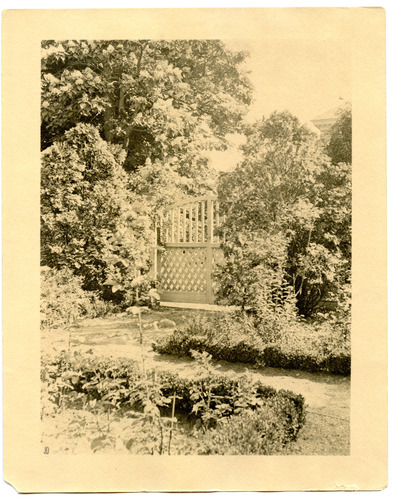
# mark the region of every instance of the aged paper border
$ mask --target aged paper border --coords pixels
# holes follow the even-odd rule
[[[3,15],[3,285],[4,478],[20,492],[65,491],[86,492],[103,491],[258,491],[380,489],[387,485],[386,250],[386,144],[385,121],[385,10],[378,8],[356,8],[274,9],[265,9],[45,10],[5,11]],[[44,455],[40,441],[39,333],[39,197],[40,43],[41,39],[104,38],[229,38],[239,39],[286,36],[288,29],[307,37],[307,26],[311,35],[316,37],[348,33],[353,47],[353,145],[354,149],[353,188],[353,329],[351,437],[351,456],[235,457],[58,456]]]

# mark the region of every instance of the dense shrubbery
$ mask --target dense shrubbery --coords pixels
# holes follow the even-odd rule
[[[130,419],[132,431],[136,422],[150,423],[156,426],[161,436],[161,454],[164,450],[163,433],[166,425],[180,419],[190,425],[199,422],[204,441],[194,444],[195,453],[221,453],[220,446],[228,425],[242,429],[246,422],[256,421],[256,425],[247,431],[246,440],[257,441],[257,447],[249,447],[248,453],[269,453],[281,449],[286,443],[295,440],[305,421],[304,397],[285,391],[277,391],[258,382],[254,383],[246,377],[233,378],[215,375],[209,366],[210,356],[196,354],[200,368],[193,379],[185,379],[167,372],[145,372],[140,370],[135,363],[128,360],[118,360],[97,358],[89,354],[70,354],[63,351],[57,358],[43,358],[41,378],[43,383],[43,416],[53,415],[62,410],[86,410],[101,413],[115,414]],[[224,452],[233,454],[244,450],[231,441]],[[254,410],[268,417],[268,422],[260,424],[258,418],[251,415]],[[128,449],[132,447],[133,435],[124,443]],[[232,425],[231,419],[239,417]],[[95,442],[100,447],[101,440]]]
[[[42,326],[52,328],[71,324],[84,317],[91,317],[104,312],[105,306],[93,292],[88,292],[82,289],[82,278],[73,275],[72,271],[66,268],[59,270],[44,267],[41,271],[41,301],[40,305],[41,321]]]
[[[216,274],[218,299],[260,312],[260,308],[264,305],[266,309],[287,304],[294,298],[300,315],[307,318],[315,316],[324,300],[332,300],[338,307],[350,283],[351,255],[351,165],[343,164],[332,165],[317,137],[288,112],[275,112],[267,119],[263,119],[245,128],[246,142],[242,147],[243,159],[236,169],[223,173],[219,181],[218,191],[223,223],[220,232],[225,238],[222,244],[225,262],[218,266]]]
[[[209,352],[215,359],[233,362],[254,363],[276,368],[297,369],[312,372],[318,372],[323,371],[335,374],[350,375],[350,345],[349,336],[328,324],[323,324],[316,327],[302,323],[291,324],[274,342],[271,331],[267,338],[264,331],[253,327],[253,321],[244,316],[239,317],[234,315],[220,315],[210,319],[194,319],[185,329],[177,330],[172,334],[159,340],[153,345],[154,350],[162,354],[191,356],[191,350]]]
[[[79,124],[62,135],[61,139],[42,152],[41,187],[41,261],[43,265],[58,269],[69,268],[74,275],[82,277],[82,285],[85,290],[98,292],[104,298],[118,299],[115,295],[126,288],[135,289],[140,285],[141,275],[147,271],[149,266],[149,251],[152,234],[150,228],[151,222],[140,197],[130,192],[127,187],[128,177],[121,167],[118,152],[101,138],[99,133],[92,125]]]

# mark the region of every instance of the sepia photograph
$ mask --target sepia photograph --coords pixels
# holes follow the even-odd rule
[[[380,8],[332,8],[240,9],[120,9],[8,11],[3,14],[4,174],[4,423],[5,478],[18,492],[235,491],[346,490],[386,488],[387,476],[385,27],[385,12]]]
[[[294,41],[283,39],[267,45],[244,40],[43,40],[41,47],[41,252],[42,446],[49,453],[110,453],[198,455],[348,455],[350,451],[350,395],[352,106],[349,48],[332,39],[318,47],[315,40]]]

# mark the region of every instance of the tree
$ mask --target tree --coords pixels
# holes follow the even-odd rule
[[[350,264],[346,257],[350,252],[350,178],[348,167],[333,168],[315,136],[288,112],[276,113],[246,128],[246,143],[243,147],[244,160],[233,172],[223,174],[220,180],[219,189],[220,204],[224,213],[224,222],[222,231],[227,238],[223,246],[226,261],[217,274],[220,296],[229,297],[233,303],[258,309],[257,297],[262,297],[259,304],[270,301],[275,308],[289,301],[291,286],[296,297],[300,315],[309,316],[315,312],[321,300],[339,295],[340,288],[345,281]]]
[[[87,290],[97,290],[104,293],[112,286],[106,288],[105,284],[113,286],[113,293],[120,289],[123,283],[132,287],[139,282],[140,274],[148,269],[150,241],[150,220],[139,198],[127,190],[127,176],[120,163],[123,155],[100,138],[98,131],[92,125],[80,124],[64,133],[63,140],[57,141],[42,153],[41,198],[41,264],[56,269],[69,268],[75,275],[84,277],[83,287]]]
[[[84,288],[106,291],[105,282],[115,290],[136,285],[149,264],[150,233],[154,212],[181,193],[200,194],[214,189],[206,152],[226,147],[226,134],[237,129],[251,99],[250,85],[240,66],[247,54],[229,51],[219,40],[196,40],[152,41],[148,40],[70,41],[43,41],[42,46],[42,93],[41,116],[42,178],[42,263],[55,268],[69,267],[77,275],[84,276]]]
[[[332,126],[330,139],[327,148],[327,152],[333,164],[343,163],[350,164],[352,163],[352,110],[349,102],[347,105],[339,110],[339,116],[335,124]]]
[[[251,99],[250,84],[240,67],[247,54],[227,50],[222,42],[215,40],[134,41],[114,40],[110,41],[43,41],[42,56],[42,149],[48,147],[66,131],[80,122],[89,123],[97,127],[102,137],[109,143],[119,144],[126,152],[124,167],[127,171],[135,171],[144,166],[148,158],[154,164],[168,164],[182,176],[193,178],[197,175],[206,176],[208,168],[205,150],[226,148],[225,135],[238,127]]]

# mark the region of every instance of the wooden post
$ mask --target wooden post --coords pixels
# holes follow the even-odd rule
[[[183,209],[183,225],[182,236],[182,240],[185,244],[186,240],[186,207],[184,204]]]
[[[205,201],[202,201],[201,204],[201,240],[203,244],[205,241]]]
[[[180,241],[180,207],[178,207],[177,212],[177,223],[176,221],[177,226],[176,241],[178,244]]]
[[[206,289],[207,301],[210,305],[214,303],[214,297],[212,287],[212,281],[211,277],[213,270],[213,247],[212,249],[213,241],[213,200],[209,198],[207,201],[207,231],[206,254]]]
[[[174,209],[172,209],[171,214],[171,223],[170,236],[170,240],[166,241],[169,242],[174,242]]]
[[[218,229],[220,225],[219,208],[219,203],[217,199],[215,202],[216,206],[216,210],[215,225],[216,229]],[[219,241],[219,237],[217,234],[216,239],[216,243],[220,242]]]
[[[157,264],[158,252],[157,244],[158,242],[158,231],[160,230],[161,226],[161,219],[160,222],[159,228],[157,224],[157,219],[155,219],[154,228],[154,237],[153,258],[153,270],[154,280],[157,281],[157,272],[158,268]]]
[[[192,218],[193,204],[190,204],[189,209],[189,242],[191,243],[193,241],[192,234],[192,227],[193,229],[192,222]]]
[[[198,217],[199,207],[198,203],[195,203],[195,242],[197,243],[199,240],[198,223],[199,225]]]

